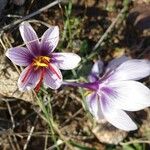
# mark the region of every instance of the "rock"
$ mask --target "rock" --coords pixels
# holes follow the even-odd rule
[[[11,66],[8,62],[8,59],[4,58],[6,57],[1,57],[0,64],[0,96],[3,97],[12,97],[17,99],[21,99],[25,101],[33,103],[33,96],[31,92],[25,92],[23,93],[19,91],[17,85],[17,81],[19,77],[19,75],[16,70],[13,66],[13,63]]]
[[[90,127],[91,125],[91,130],[95,136],[96,136],[99,141],[103,143],[112,144],[116,145],[123,141],[127,136],[127,132],[126,132],[122,130],[120,130],[116,128],[107,122],[106,121],[98,123],[93,126],[92,123],[89,123]]]

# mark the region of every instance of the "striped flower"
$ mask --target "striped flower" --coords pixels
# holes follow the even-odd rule
[[[81,87],[88,89],[88,95],[86,96],[86,100],[89,110],[97,120],[105,119],[113,125],[118,128],[127,131],[134,130],[138,129],[136,125],[128,115],[125,111],[137,111],[145,108],[150,106],[150,90],[143,84],[137,81],[145,77],[150,75],[150,61],[146,60],[142,60],[134,59],[130,60],[126,57],[122,57],[117,59],[112,60],[108,65],[102,76],[103,68],[103,62],[99,61],[95,62],[90,75],[89,76],[89,83],[65,83],[63,84]]]
[[[41,40],[39,40],[36,33],[30,24],[26,22],[23,22],[20,26],[20,33],[25,44],[26,44],[26,48],[24,47],[17,47],[11,48],[6,52],[6,56],[15,64],[20,66],[24,66],[26,67],[21,74],[18,81],[18,86],[20,91],[24,91],[32,89],[36,88],[34,90],[38,91],[43,81],[45,85],[46,85],[52,89],[57,89],[61,86],[62,82],[62,75],[59,69],[66,70],[72,69],[76,67],[80,61],[80,57],[77,55],[73,53],[55,53],[53,52],[57,45],[59,40],[59,29],[57,26],[51,27],[45,31],[45,32],[41,38]]]

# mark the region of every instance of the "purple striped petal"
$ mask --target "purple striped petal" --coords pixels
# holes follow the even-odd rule
[[[107,67],[106,72],[111,71],[109,70],[114,70],[120,65],[126,61],[130,59],[129,58],[125,56],[123,56],[118,58],[111,60],[113,61],[110,61]]]
[[[46,69],[46,72],[44,78],[44,84],[52,89],[57,89],[61,86],[62,82],[62,75],[60,71],[55,65],[51,64],[51,65],[53,68],[57,73],[57,75],[51,70],[50,69]]]
[[[80,56],[76,55],[78,54],[70,53],[53,53],[52,56],[52,60],[57,67],[64,70],[68,70],[73,69],[78,66],[78,65],[81,60]]]
[[[59,39],[59,30],[58,26],[53,26],[46,30],[41,39],[41,46],[42,54],[45,54],[46,55],[51,53],[56,47],[58,43]]]
[[[24,69],[20,76],[18,80],[18,86],[20,91],[25,92],[23,91],[34,89],[38,83],[40,79],[40,73],[39,71],[35,71],[33,67],[32,69],[30,64],[29,66]]]
[[[86,98],[87,106],[92,115],[98,120],[100,119],[104,119],[104,118],[103,114],[101,110],[99,96],[97,94],[93,92],[94,93],[90,93]]]
[[[98,81],[98,79],[100,75],[103,71],[103,69],[104,65],[102,61],[96,61],[93,66],[91,70],[91,72],[89,76],[88,77],[89,81],[91,82],[95,82],[97,79]]]
[[[129,131],[136,130],[137,128],[136,124],[132,121],[132,120],[123,110],[115,108],[111,103],[111,100],[110,102],[109,97],[103,94],[101,98],[101,108],[104,115],[107,121],[111,123],[114,126],[122,130]]]
[[[137,111],[145,108],[150,106],[150,90],[146,86],[139,82],[133,81],[118,81],[120,82],[115,82],[111,83],[108,85],[114,92],[108,94],[110,98],[113,102],[114,104],[117,108],[129,111]]]
[[[31,64],[33,57],[28,49],[27,49],[23,47],[14,47],[16,48],[11,48],[7,50],[6,55],[14,64],[21,66],[29,66],[27,65]]]
[[[120,65],[117,69],[116,67],[116,70],[110,78],[113,80],[138,80],[150,75],[150,61],[148,60],[140,60],[132,59],[134,60],[129,60]]]
[[[38,37],[36,33],[32,27],[28,22],[24,22],[22,23],[21,24],[19,28],[20,32],[20,33],[22,37],[24,42],[29,50],[30,50],[33,55],[38,55],[40,52],[40,46]]]

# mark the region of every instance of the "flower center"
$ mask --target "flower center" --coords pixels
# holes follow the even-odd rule
[[[33,59],[33,66],[37,69],[40,67],[48,67],[49,61],[50,61],[50,57],[44,56],[39,56]]]
[[[42,81],[46,72],[46,71],[45,67],[46,68],[48,69],[60,79],[61,79],[61,77],[50,62],[50,57],[46,56],[39,56],[35,58],[34,58],[32,63],[30,64],[28,69],[22,80],[23,84],[26,80],[29,80],[30,76],[30,75],[32,72],[33,71],[39,71],[40,73],[39,81],[36,87],[35,86],[35,91],[38,92],[42,83]]]

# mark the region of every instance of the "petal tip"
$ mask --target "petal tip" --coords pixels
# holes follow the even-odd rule
[[[122,130],[127,131],[128,132],[133,131],[138,129],[137,125],[132,121],[128,122],[128,124],[124,124],[123,126],[121,125],[119,126],[114,124],[112,125],[119,129]],[[112,123],[111,122],[111,124],[112,124]]]
[[[138,129],[137,125],[134,123],[135,124],[132,128],[131,131],[136,130]]]
[[[18,87],[20,92],[24,92],[26,90],[22,89],[24,88]]]
[[[81,57],[78,55],[73,53],[74,57],[77,57],[75,58],[76,60],[76,68],[78,66],[80,61],[81,61]],[[75,67],[74,66],[74,68],[75,68]]]
[[[9,59],[9,48],[5,54]]]
[[[81,60],[81,57],[78,55],[74,53],[53,53],[54,58],[55,56],[56,61],[55,63],[59,69],[66,70],[68,70],[76,68]]]
[[[22,92],[29,91],[34,88],[31,88],[33,87],[28,86],[25,88],[19,87],[19,91]]]
[[[59,26],[54,26],[55,29],[59,30]]]
[[[56,30],[54,31],[59,32],[59,26],[52,26],[49,28],[53,28],[53,30]]]
[[[81,60],[81,57],[79,55],[75,54],[73,55],[76,57],[75,60],[76,58],[75,63],[72,67],[72,68],[69,69],[73,69],[77,67],[78,67]]]
[[[121,129],[124,130],[130,132],[128,131],[133,131],[138,129],[137,125],[133,122],[131,126],[129,127],[131,128]]]
[[[81,60],[81,57],[79,55],[75,54],[74,55],[76,56],[77,66]]]
[[[31,25],[26,21],[22,22],[19,26],[20,27],[28,25]]]
[[[51,89],[56,90],[60,88],[62,84],[61,83],[60,81],[59,85],[58,85],[54,87],[53,85],[53,87],[46,84],[44,84],[45,86],[50,88]]]

